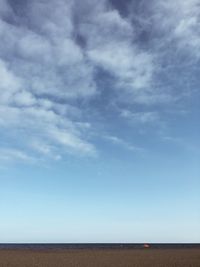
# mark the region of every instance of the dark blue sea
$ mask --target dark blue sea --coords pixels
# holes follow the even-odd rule
[[[18,244],[12,243],[7,244],[3,243],[0,243],[0,249],[25,249],[38,250],[65,249],[144,249],[144,243],[42,243],[22,243]],[[200,248],[200,243],[148,243],[149,247],[149,248],[156,249],[177,249]]]

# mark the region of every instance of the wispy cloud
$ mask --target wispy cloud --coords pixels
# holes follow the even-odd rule
[[[75,1],[54,0],[50,3],[43,1],[26,2],[20,12],[24,12],[23,16],[19,16],[19,7],[13,2],[1,1],[1,11],[0,34],[1,38],[0,51],[1,96],[0,101],[1,116],[0,123],[8,131],[14,131],[16,135],[23,129],[22,134],[24,138],[23,144],[27,150],[31,148],[42,154],[49,155],[54,152],[57,158],[61,156],[57,151],[56,147],[62,147],[61,153],[72,150],[87,154],[95,154],[95,146],[88,141],[84,135],[83,125],[87,123],[80,117],[75,119],[77,108],[73,103],[75,99],[87,99],[94,95],[98,92],[95,73],[98,68],[104,69],[114,77],[116,88],[126,90],[135,90],[146,86],[150,82],[153,67],[151,55],[141,49],[132,42],[134,35],[133,25],[126,19],[122,18],[118,11],[110,7],[106,1],[100,2],[85,1],[78,9]],[[65,108],[71,102],[71,110]],[[84,42],[80,43],[81,38]]]
[[[21,130],[24,137],[23,146],[27,149],[33,149],[40,153],[48,155],[54,153],[57,158],[68,149],[87,154],[94,153],[95,149],[84,137],[81,132],[81,125],[84,125],[84,121],[80,118],[80,124],[77,118],[78,108],[66,103],[78,97],[87,98],[96,93],[96,88],[93,72],[94,68],[88,61],[83,52],[81,47],[77,44],[74,38],[74,26],[72,16],[72,1],[50,1],[52,3],[36,1],[23,6],[24,14],[23,18],[18,16],[19,8],[14,2],[0,1],[1,9],[0,34],[1,38],[0,51],[0,74],[1,78],[0,91],[0,107],[1,113],[0,124],[7,131],[14,131],[17,136]],[[62,146],[61,153],[50,149],[50,147]],[[6,158],[8,153],[4,151]],[[40,144],[40,149],[36,144]],[[76,117],[76,121],[72,120]]]
[[[0,0],[0,7],[0,103],[0,130],[5,139],[4,143],[13,143],[17,137],[21,140],[21,148],[28,153],[38,153],[42,156],[59,159],[66,153],[78,153],[88,155],[95,155],[98,150],[92,140],[90,132],[95,131],[93,123],[95,119],[96,104],[106,100],[108,104],[113,102],[117,103],[121,118],[144,124],[148,122],[153,123],[161,118],[158,111],[154,112],[151,107],[157,105],[168,105],[187,95],[184,88],[180,91],[185,83],[185,77],[178,81],[173,71],[178,68],[186,50],[193,64],[199,57],[200,40],[199,35],[199,17],[198,0],[184,1],[157,1],[151,0],[144,8],[142,1],[136,8],[135,1],[129,1],[130,7],[126,15],[109,1],[85,0],[81,2],[76,0],[28,1],[18,3],[14,1]],[[134,105],[146,106],[145,112],[133,112]],[[102,79],[107,79],[111,82],[102,87]],[[126,109],[120,106],[124,103],[128,103]],[[112,114],[117,117],[119,113]],[[101,116],[104,117],[103,110]],[[124,146],[128,146],[125,141]]]
[[[105,140],[109,141],[115,145],[116,145],[123,148],[128,150],[131,151],[136,152],[140,152],[144,151],[144,149],[137,146],[135,146],[120,138],[115,136],[108,136],[110,135],[106,136],[105,137],[104,136]]]
[[[0,158],[1,162],[25,162],[33,163],[37,160],[35,158],[28,155],[25,152],[18,149],[10,148],[1,148],[0,151]]]
[[[128,110],[122,110],[121,113],[121,117],[122,117],[131,121],[131,122],[138,123],[143,123],[141,124],[156,122],[159,120],[159,116],[157,112],[149,112],[151,111],[143,112],[132,112]]]
[[[134,41],[134,28],[130,21],[123,19],[116,10],[112,11],[103,10],[102,13],[99,13],[92,22],[84,24],[81,28],[81,32],[87,37],[87,53],[89,58],[96,66],[101,68],[110,73],[113,77],[116,88],[123,90],[128,90],[129,92],[143,88],[148,87],[151,82],[152,75],[154,70],[153,59],[152,54],[142,50]],[[97,34],[101,32],[100,36]]]
[[[159,24],[157,26],[157,30],[165,34],[166,36],[165,40],[168,40],[168,46],[170,42],[175,42],[176,49],[182,49],[186,50],[192,54],[195,58],[200,56],[199,52],[200,42],[200,34],[199,29],[200,21],[199,17],[200,13],[199,8],[199,0],[192,0],[188,1],[184,0],[172,1],[171,0],[166,2],[160,1],[153,1],[152,9],[154,8],[155,15],[154,19],[159,20]]]

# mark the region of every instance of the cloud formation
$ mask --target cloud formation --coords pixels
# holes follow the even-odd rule
[[[68,1],[51,1],[51,5],[46,1],[35,1],[31,3],[24,3],[24,14],[25,18],[21,18],[18,13],[21,6],[18,7],[14,1],[7,2],[1,1],[1,13],[2,18],[0,24],[1,46],[0,74],[1,78],[0,104],[1,114],[0,124],[8,131],[15,131],[16,135],[23,129],[24,138],[29,140],[23,142],[25,146],[47,155],[52,154],[58,156],[56,150],[65,151],[72,150],[83,153],[95,153],[95,147],[84,139],[82,135],[82,125],[84,129],[84,123],[80,124],[72,120],[71,115],[76,116],[79,109],[66,103],[72,99],[89,97],[96,93],[96,86],[94,80],[93,67],[84,56],[81,47],[77,45],[73,37],[72,8],[72,2]]]
[[[171,42],[175,42],[177,49],[181,49],[185,50],[190,53],[194,56],[199,58],[200,36],[199,28],[200,20],[199,1],[195,0],[185,1],[187,0],[180,1],[182,0],[174,1],[171,0],[166,2],[160,1],[154,1],[152,7],[158,12],[154,19],[161,21],[157,26],[157,30],[164,33],[168,36],[168,45]]]
[[[124,13],[110,1],[85,0],[80,2],[76,0],[26,1],[0,0],[0,132],[3,137],[3,144],[10,144],[2,150],[6,157],[11,156],[26,159],[22,155],[45,157],[60,159],[66,153],[74,153],[90,155],[95,155],[98,150],[92,140],[91,133],[95,131],[92,123],[95,119],[92,115],[95,110],[95,101],[103,102],[105,98],[108,102],[129,103],[130,110],[120,110],[121,117],[145,123],[154,121],[159,117],[156,112],[148,111],[138,113],[133,110],[135,104],[143,106],[170,103],[175,99],[174,92],[161,82],[161,75],[166,81],[167,71],[163,70],[162,65],[171,67],[172,63],[167,63],[166,57],[172,45],[181,53],[187,49],[193,58],[199,57],[200,40],[199,36],[199,12],[197,0],[185,1],[150,1],[143,13],[135,1],[129,1],[129,9]],[[106,90],[100,86],[103,79],[109,79],[111,85]]]

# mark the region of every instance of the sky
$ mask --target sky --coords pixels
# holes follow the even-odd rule
[[[200,137],[200,90],[200,15],[199,0],[143,0],[80,0],[0,0],[0,210],[0,242],[174,242],[200,242]]]

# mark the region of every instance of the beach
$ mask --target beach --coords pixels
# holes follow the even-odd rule
[[[72,267],[148,267],[186,267],[200,267],[200,248],[168,249],[157,249],[151,248],[145,249],[111,249],[105,248],[107,249],[0,249],[0,267]]]

